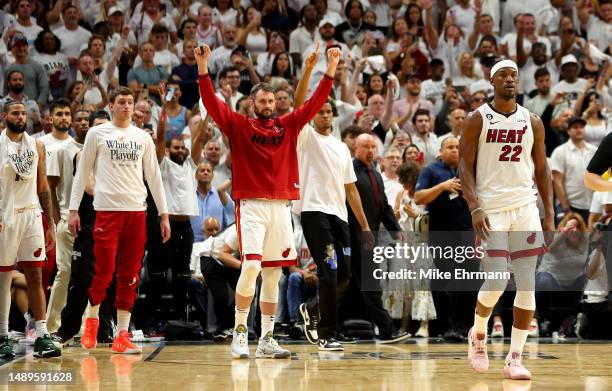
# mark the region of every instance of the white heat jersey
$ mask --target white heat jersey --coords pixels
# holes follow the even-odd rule
[[[16,153],[15,155],[10,157],[3,153],[6,149],[0,138],[0,169],[4,168],[11,158],[19,166],[31,166],[35,175],[27,181],[21,178],[16,173],[10,177],[14,179],[11,184],[3,183],[3,179],[0,174],[0,198],[9,196],[6,192],[10,189],[12,190],[13,208],[15,210],[26,208],[36,208],[39,204],[37,190],[37,175],[36,175],[39,158],[35,140],[23,143],[17,143],[5,138],[6,142],[11,143]],[[24,133],[22,137],[31,137]]]
[[[530,119],[530,112],[525,108],[517,104],[515,112],[508,116],[497,112],[487,103],[477,109],[482,117],[483,123],[479,139],[476,168],[476,194],[483,209],[488,213],[493,213],[520,207],[536,201],[537,197],[533,179],[534,167],[532,152],[534,137]]]

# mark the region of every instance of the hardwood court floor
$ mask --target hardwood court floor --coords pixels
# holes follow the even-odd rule
[[[304,344],[285,344],[293,353],[291,359],[279,360],[259,359],[231,360],[227,344],[197,343],[165,344],[145,344],[142,356],[111,355],[107,347],[99,347],[91,354],[79,348],[66,348],[62,358],[41,360],[33,358],[30,351],[0,366],[0,377],[22,370],[37,371],[70,371],[76,379],[73,385],[31,386],[0,385],[0,390],[123,390],[178,391],[187,390],[244,391],[248,390],[279,391],[316,390],[324,391],[395,390],[442,391],[459,390],[481,391],[494,390],[612,390],[612,343],[570,340],[553,344],[549,340],[529,341],[525,351],[524,364],[533,372],[533,381],[517,381],[503,380],[500,373],[510,340],[489,344],[490,370],[485,374],[476,374],[469,369],[466,359],[466,345],[441,343],[432,340],[410,340],[400,345],[381,345],[365,343],[347,345],[344,353],[319,353],[315,346]],[[251,353],[254,358],[255,346],[251,346]]]

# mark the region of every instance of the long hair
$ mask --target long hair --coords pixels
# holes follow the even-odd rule
[[[291,58],[290,54],[287,52],[281,52],[276,55],[272,63],[270,76],[283,77],[287,79],[291,79],[295,76],[295,72]],[[278,60],[281,55],[286,55],[288,59],[289,65],[288,69],[282,74],[279,72],[277,64]]]

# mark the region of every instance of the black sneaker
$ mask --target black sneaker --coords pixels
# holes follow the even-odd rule
[[[14,358],[15,356],[14,348],[13,347],[13,343],[9,336],[1,336],[0,339],[0,358]]]
[[[217,329],[214,333],[212,338],[214,342],[223,342],[233,335],[233,329],[229,328],[227,329]]]
[[[294,323],[289,327],[288,334],[289,338],[296,340],[302,339],[304,336],[304,328],[303,324],[299,323]]]
[[[320,352],[321,351],[344,351],[344,349],[343,345],[336,340],[332,338],[329,339],[319,339],[318,343]]]
[[[318,320],[318,314],[314,314],[309,311],[306,303],[302,303],[299,307],[299,310],[304,322],[304,332],[306,337],[311,344],[317,344],[319,339],[317,330]]]
[[[390,335],[384,335],[380,336],[379,341],[380,344],[392,344],[401,342],[406,340],[410,338],[410,334],[406,331],[395,331]]]

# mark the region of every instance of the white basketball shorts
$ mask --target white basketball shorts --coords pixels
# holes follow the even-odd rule
[[[16,212],[13,224],[9,226],[4,225],[0,237],[0,271],[9,271],[13,269],[16,262],[28,262],[27,266],[43,266],[46,257],[45,250],[45,241],[41,216],[41,212],[36,208],[31,208]]]

